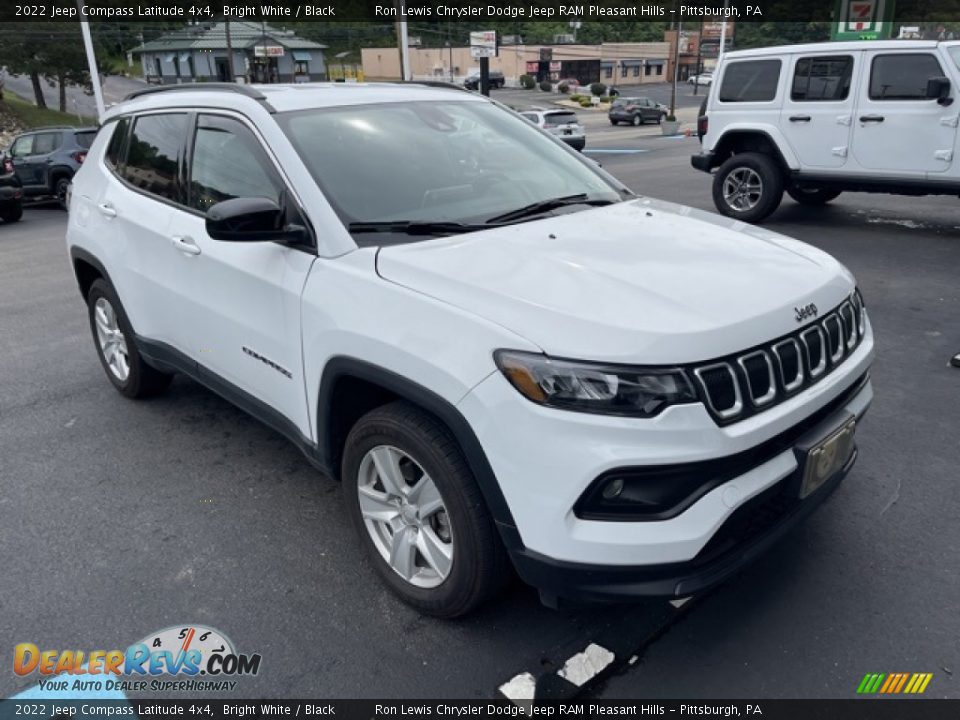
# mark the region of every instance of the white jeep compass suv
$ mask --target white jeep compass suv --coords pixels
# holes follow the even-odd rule
[[[597,166],[518,115],[474,93],[424,85],[344,84],[254,87],[210,84],[145,89],[109,111],[71,192],[67,245],[103,367],[111,383],[128,398],[161,392],[175,371],[187,375],[240,406],[295,443],[316,467],[341,480],[349,512],[379,574],[403,599],[428,613],[450,617],[470,611],[500,587],[512,567],[550,603],[567,598],[606,600],[641,595],[685,596],[716,584],[750,560],[830,495],[856,459],[855,429],[871,400],[872,331],[852,274],[827,254],[789,238],[684,207],[636,196]]]

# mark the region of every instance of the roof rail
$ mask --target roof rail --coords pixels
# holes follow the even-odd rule
[[[448,81],[422,80],[414,80],[409,82],[399,81],[395,84],[410,84],[447,89],[458,90],[464,92],[472,92],[464,87]]]
[[[124,100],[130,100],[145,95],[163,92],[182,91],[222,91],[239,93],[263,103],[266,99],[266,95],[248,85],[226,82],[205,82],[203,83],[193,83],[153,86],[134,91],[125,96]]]

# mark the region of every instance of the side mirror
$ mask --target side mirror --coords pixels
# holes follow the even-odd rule
[[[295,243],[305,241],[308,234],[303,226],[285,223],[286,214],[283,208],[271,199],[260,197],[248,197],[226,200],[216,204],[209,208],[206,214],[206,232],[214,240],[241,242],[268,242]]]
[[[939,104],[944,105],[952,104],[952,100],[949,96],[951,86],[950,81],[947,77],[933,77],[928,79],[926,90],[926,97],[929,99],[936,99]]]

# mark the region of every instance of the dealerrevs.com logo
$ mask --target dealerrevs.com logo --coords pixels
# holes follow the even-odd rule
[[[99,690],[142,691],[204,691],[233,690],[237,684],[233,677],[257,675],[260,667],[261,654],[240,654],[224,634],[212,628],[199,625],[172,626],[152,634],[122,650],[42,650],[34,643],[19,643],[14,650],[14,672],[21,677],[36,673],[42,676],[40,683],[42,689],[90,691]],[[75,676],[68,679],[61,675]]]

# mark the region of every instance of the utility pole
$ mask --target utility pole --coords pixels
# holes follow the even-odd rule
[[[696,96],[698,94],[699,80],[699,76],[701,73],[701,51],[703,31],[703,18],[700,21],[697,43],[697,57],[695,73],[697,77],[695,78],[693,94]]]
[[[729,0],[724,0],[724,19],[721,24],[721,28],[720,45],[718,51],[718,65],[724,54],[727,29],[727,24],[726,15],[728,8]]]
[[[682,21],[677,22],[675,34],[674,57],[674,70],[671,88],[670,113],[670,117],[675,117],[675,112],[677,85],[679,69],[679,52],[680,36],[682,29]]]
[[[227,50],[228,55],[227,62],[229,77],[228,82],[233,83],[235,82],[236,76],[234,66],[234,58],[229,20],[225,18],[225,30]]]
[[[84,5],[84,0],[77,0],[77,5],[80,18],[81,31],[85,48],[89,71],[96,104],[98,121],[102,118],[105,108],[99,74],[88,21],[81,18],[85,18]]]

